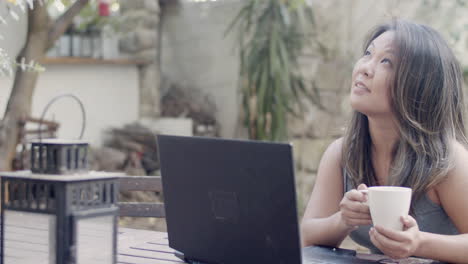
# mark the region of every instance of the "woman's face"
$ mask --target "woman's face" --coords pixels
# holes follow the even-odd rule
[[[396,58],[394,54],[394,31],[387,31],[382,34],[373,40],[366,50],[362,57],[356,63],[352,75],[352,83],[350,100],[352,108],[370,117],[375,116],[382,116],[391,115],[390,87],[395,69]]]

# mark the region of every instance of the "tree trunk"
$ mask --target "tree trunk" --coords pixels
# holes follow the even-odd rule
[[[30,114],[32,101],[32,97],[37,79],[38,72],[27,71],[23,71],[21,67],[17,67],[14,82],[9,99],[5,114],[0,127],[0,171],[11,170],[12,161],[15,155],[17,145],[19,138],[19,122],[25,117]],[[46,5],[38,5],[33,9],[28,9],[28,31],[25,45],[18,56],[17,61],[24,60],[26,63],[32,60],[37,61],[43,57],[47,40],[49,17],[47,12]]]
[[[13,157],[15,157],[16,147],[19,141],[19,122],[24,118],[30,115],[33,95],[39,73],[31,71],[24,71],[19,67],[17,67],[13,85],[4,117],[0,125],[0,171],[6,171],[11,170]],[[28,64],[32,59],[36,62],[43,58],[47,50],[65,31],[73,19],[88,2],[90,0],[78,0],[60,17],[51,25],[50,18],[47,12],[47,4],[35,5],[34,9],[28,9],[28,30],[26,42],[24,47],[18,56],[17,61],[23,60]]]

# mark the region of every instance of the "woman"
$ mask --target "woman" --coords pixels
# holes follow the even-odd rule
[[[367,247],[374,253],[383,253],[395,259],[416,256],[450,262],[468,263],[468,185],[468,154],[464,128],[464,107],[462,89],[462,77],[460,67],[451,50],[439,34],[429,27],[402,20],[395,20],[390,23],[379,26],[369,35],[362,57],[358,60],[353,70],[350,100],[354,113],[345,136],[332,143],[325,152],[320,163],[316,182],[301,225],[301,231],[304,245],[323,245],[338,246],[347,235],[360,244]],[[374,185],[391,185],[412,187],[413,191],[413,200],[409,216],[403,217],[404,230],[399,232],[372,225],[369,209],[365,202],[367,198],[360,190]]]

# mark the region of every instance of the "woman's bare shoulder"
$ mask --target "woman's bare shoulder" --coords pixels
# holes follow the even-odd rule
[[[468,154],[468,145],[462,143],[456,140],[452,140],[451,142],[451,146],[455,152],[455,153],[460,152],[464,152]]]
[[[331,161],[335,163],[341,164],[342,156],[342,151],[344,142],[344,138],[342,137],[340,137],[332,142],[328,147],[325,152],[324,155],[325,156]]]
[[[452,142],[451,148],[453,163],[453,167],[443,181],[437,185],[436,189],[442,206],[459,230],[463,233],[468,233],[468,223],[466,220],[468,217],[468,196],[466,196],[466,192],[468,189],[468,151],[464,144],[457,142]]]
[[[322,155],[318,169],[318,178],[327,177],[325,178],[331,177],[339,172],[341,173],[342,163],[342,156],[343,138],[339,138],[330,143],[329,145]]]
[[[458,141],[454,140],[451,143],[451,148],[454,168],[455,170],[459,169],[460,166],[466,166],[468,159],[468,146]]]
[[[458,184],[460,182],[468,182],[468,150],[467,146],[455,140],[450,143],[451,156],[450,154],[451,164],[451,168],[448,174],[441,183],[437,184],[437,191],[444,190],[450,190],[451,187]]]
[[[328,146],[323,155],[320,162],[311,197],[304,215],[305,218],[327,217],[339,210],[338,206],[343,196],[343,184],[341,166],[341,158],[343,139],[340,138],[335,140]],[[322,202],[327,200],[327,203]]]

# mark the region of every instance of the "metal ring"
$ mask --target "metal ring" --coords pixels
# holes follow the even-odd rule
[[[49,107],[55,102],[60,99],[65,97],[69,97],[76,100],[75,101],[79,104],[82,114],[82,126],[80,135],[78,139],[82,139],[86,125],[86,115],[83,103],[81,101],[78,97],[72,94],[64,94],[57,96],[50,100],[43,111],[41,117],[39,121],[39,139],[40,143],[42,141],[42,137],[41,126],[42,126],[45,115]]]

